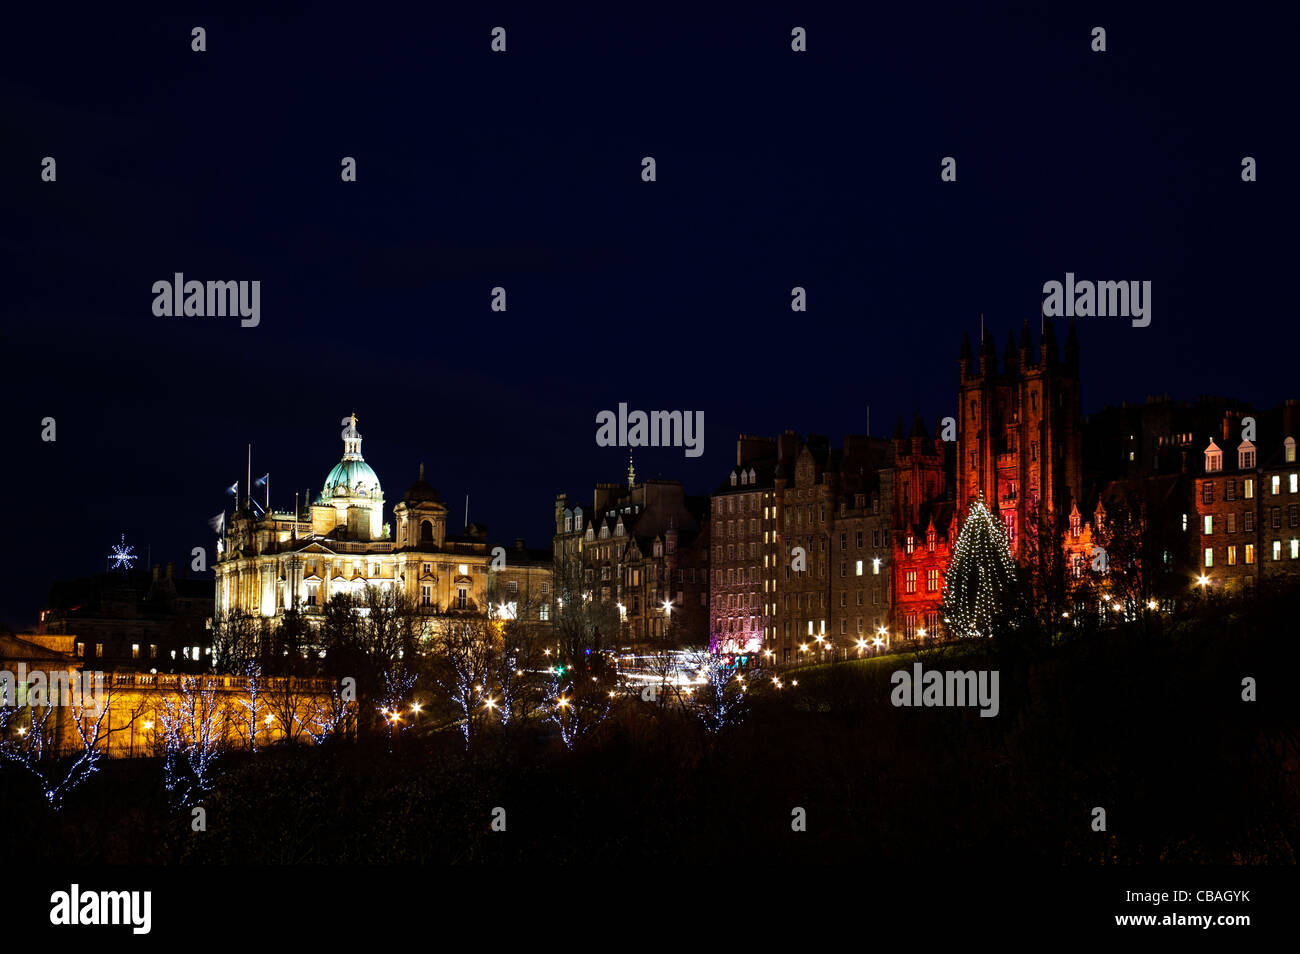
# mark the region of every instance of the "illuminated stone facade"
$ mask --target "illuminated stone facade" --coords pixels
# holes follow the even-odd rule
[[[295,608],[310,618],[321,616],[326,600],[341,593],[361,597],[368,587],[395,592],[429,615],[457,612],[489,613],[489,591],[497,589],[490,574],[510,570],[509,550],[501,547],[494,562],[484,530],[469,526],[461,537],[447,533],[448,510],[435,488],[424,479],[424,470],[393,508],[393,527],[383,521],[385,496],[377,476],[363,459],[355,417],[343,434],[344,456],[329,473],[323,491],[306,513],[278,512],[253,514],[247,503],[233,515],[219,544],[216,578],[216,613],[244,613],[273,618]],[[551,608],[541,609],[542,597],[551,595],[547,571],[529,559],[525,576],[537,618],[550,618]]]

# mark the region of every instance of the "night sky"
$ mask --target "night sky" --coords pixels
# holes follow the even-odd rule
[[[693,493],[709,492],[731,467],[738,432],[862,433],[869,404],[875,435],[919,410],[928,422],[955,411],[958,346],[984,314],[1001,354],[1009,328],[1038,327],[1043,282],[1065,278],[1153,281],[1153,323],[1144,329],[1117,318],[1080,319],[1084,413],[1151,393],[1232,395],[1267,407],[1297,395],[1295,362],[1293,122],[1292,28],[1257,10],[1136,14],[1125,5],[955,11],[927,3],[903,14],[860,3],[842,10],[800,3],[709,12],[706,5],[619,4],[584,13],[497,4],[402,13],[366,4],[242,16],[15,5],[0,32],[0,229],[4,266],[0,369],[5,386],[4,534],[0,622],[30,628],[53,580],[97,572],[120,533],[156,562],[188,563],[191,547],[214,544],[205,521],[227,506],[251,441],[254,476],[271,471],[273,508],[290,509],[295,489],[317,492],[342,451],[340,419],[353,410],[391,509],[424,464],[459,527],[465,502],[495,538],[548,546],[556,492],[590,498],[593,483],[623,479],[627,450],[595,446],[595,413],[618,407],[705,411],[705,455],[688,460],[679,448],[637,452],[638,476],[682,478]],[[245,330],[236,318],[156,318],[151,285],[180,271],[190,280],[261,280],[261,325]],[[792,286],[807,288],[808,314],[790,312]],[[790,52],[791,27],[808,29],[808,53]],[[492,27],[507,28],[508,53],[490,52]],[[1259,182],[1241,182],[1242,156],[1257,158]],[[340,181],[341,157],[357,158],[358,182]],[[940,182],[942,157],[957,158],[957,183]],[[191,52],[191,27],[207,28],[207,53]],[[490,289],[506,287],[508,312],[490,311]],[[1107,53],[1090,51],[1092,27],[1107,28]],[[658,182],[641,182],[641,157],[656,158]],[[40,181],[42,157],[57,159],[57,182]],[[57,442],[40,441],[43,417],[57,419]]]

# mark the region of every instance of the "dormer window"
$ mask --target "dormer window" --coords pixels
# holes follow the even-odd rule
[[[1291,437],[1287,437],[1284,442],[1284,454],[1286,463],[1296,463],[1296,443],[1295,439]]]
[[[906,553],[911,555],[914,551],[914,539],[913,534],[909,532],[906,538]]]
[[[1082,527],[1081,520],[1081,516],[1076,510],[1071,513],[1069,520],[1071,537],[1076,539],[1080,537]]]
[[[1253,444],[1249,441],[1243,441],[1238,448],[1238,469],[1254,469],[1256,462],[1256,450]]]
[[[615,528],[615,536],[624,536],[624,526],[620,521]]]
[[[748,472],[748,476],[749,484],[752,485],[756,482],[756,473],[753,467],[751,467]]]
[[[594,540],[594,528],[588,527],[584,538],[588,541]]]
[[[734,470],[730,476],[730,483],[733,487],[737,485],[737,474]]]
[[[659,540],[655,540],[653,547],[653,556],[657,558],[663,556],[663,543]]]
[[[927,537],[926,544],[928,552],[934,552],[936,545],[936,539],[937,535],[935,530],[932,528],[927,531]]]
[[[1205,465],[1205,469],[1207,473],[1214,472],[1218,472],[1222,470],[1222,451],[1212,438],[1209,445],[1204,451]]]

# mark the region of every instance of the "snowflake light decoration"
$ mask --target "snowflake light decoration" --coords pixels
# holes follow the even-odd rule
[[[111,569],[129,571],[138,557],[134,552],[133,547],[125,544],[125,537],[122,533],[120,545],[114,545],[108,557]]]

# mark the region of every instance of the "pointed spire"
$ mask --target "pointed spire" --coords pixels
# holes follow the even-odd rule
[[[628,486],[629,490],[634,489],[635,481],[635,470],[632,451],[629,448],[628,480]]]
[[[986,329],[983,334],[980,352],[980,374],[985,375],[997,374],[995,346],[992,334]]]
[[[1057,363],[1057,343],[1051,318],[1043,316],[1043,331],[1041,345],[1041,351],[1043,364],[1049,367]]]
[[[1022,334],[1020,340],[1020,348],[1026,350],[1032,350],[1032,338],[1028,321],[1026,318],[1023,325]]]
[[[923,440],[928,439],[928,434],[922,416],[918,410],[915,415],[910,437],[914,439],[919,437]]]

